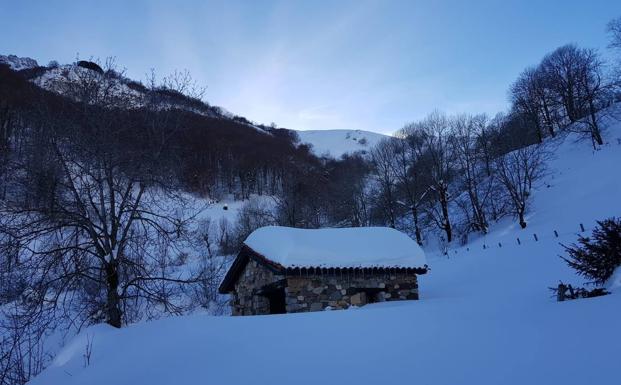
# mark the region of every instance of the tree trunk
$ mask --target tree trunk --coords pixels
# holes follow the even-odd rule
[[[476,188],[469,185],[468,188],[468,192],[471,204],[473,210],[473,214],[478,230],[485,234],[487,233],[487,227],[488,227],[486,218],[483,210],[480,204],[477,193]]]
[[[419,225],[418,212],[416,205],[412,204],[411,208],[414,222],[416,241],[417,243],[422,246],[422,244],[423,246],[421,233]]]
[[[440,193],[440,201],[443,217],[444,225],[444,229],[446,233],[447,238],[447,242],[451,243],[452,239],[452,231],[449,217],[448,206],[447,192],[445,188],[441,186]]]
[[[519,223],[522,229],[526,228],[527,224],[525,221],[524,216],[524,211],[522,210],[520,210],[518,214],[519,216]]]
[[[573,92],[573,87],[570,83],[568,86],[568,90],[565,101],[566,111],[568,117],[570,121],[570,123],[573,123],[577,121],[576,111]]]
[[[554,128],[554,127],[549,109],[545,100],[545,98],[543,98],[544,119],[546,120],[546,125],[551,136],[551,137],[555,137]]]
[[[590,109],[591,125],[591,132],[594,142],[601,146],[602,144],[603,146],[603,140],[597,122],[594,105],[592,100],[590,100],[589,105]]]
[[[107,294],[107,305],[106,303],[107,318],[106,322],[110,325],[117,328],[121,328],[121,322],[122,312],[120,306],[120,300],[118,292],[118,283],[119,283],[117,266],[115,262],[113,261],[107,263],[105,268],[106,272]]]
[[[396,228],[396,221],[394,209],[394,203],[393,196],[391,192],[391,188],[392,187],[388,186],[387,191],[387,200],[386,204],[387,206],[390,224],[391,229],[392,228]]]
[[[537,137],[538,143],[542,143],[543,141],[543,136],[542,132],[541,125],[538,118],[535,118],[535,125],[537,133]]]

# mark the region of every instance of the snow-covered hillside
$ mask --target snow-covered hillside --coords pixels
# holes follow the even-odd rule
[[[41,88],[63,95],[71,95],[75,90],[75,84],[87,84],[91,87],[98,82],[96,97],[111,99],[110,96],[116,96],[124,107],[140,108],[153,101],[148,89],[140,82],[127,78],[120,73],[102,69],[97,63],[86,61],[80,61],[70,64],[51,64],[47,66],[39,66],[36,60],[26,57],[18,57],[14,55],[0,55],[0,64],[5,64],[15,71],[22,71],[28,79]],[[264,127],[258,125],[217,106],[211,106],[205,101],[186,96],[181,93],[166,87],[162,86],[155,89],[158,107],[163,109],[172,108],[177,108],[212,118],[232,120],[249,127],[262,133],[266,133]]]
[[[556,146],[555,157],[549,164],[551,173],[535,191],[526,229],[521,230],[510,217],[495,225],[487,236],[472,241],[466,246],[451,249],[448,257],[428,252],[431,271],[420,279],[420,301],[382,303],[344,311],[246,317],[213,317],[200,315],[165,319],[118,329],[100,325],[86,330],[60,353],[53,364],[31,383],[48,385],[71,384],[250,384],[380,384],[384,383],[457,384],[611,384],[619,382],[618,346],[620,342],[621,294],[618,289],[608,296],[557,303],[548,288],[560,281],[582,283],[558,256],[564,252],[560,243],[573,243],[582,223],[589,232],[597,219],[621,214],[621,183],[616,168],[621,162],[621,123],[610,124],[606,133],[607,144],[595,152],[587,142],[576,142],[573,135],[549,144]],[[88,346],[93,346],[89,362],[85,358]]]
[[[318,156],[326,155],[331,157],[338,158],[347,153],[350,154],[359,151],[367,152],[387,135],[377,133],[359,130],[344,130],[318,130],[296,131],[300,138],[300,143],[307,143],[312,145],[313,152]]]
[[[39,66],[36,60],[26,57],[18,57],[14,55],[0,55],[0,64],[5,64],[15,71],[31,70],[28,76],[33,83],[47,90],[61,94],[67,94],[68,84],[88,80],[96,80],[101,81],[106,85],[101,87],[101,92],[108,92],[112,90],[113,94],[121,96],[124,102],[129,101],[132,107],[140,107],[145,104],[147,90],[144,86],[121,75],[107,77],[92,70],[76,64],[66,64],[47,67]],[[311,144],[315,155],[339,158],[346,153],[350,154],[358,151],[367,152],[375,145],[386,136],[378,133],[360,130],[344,130],[324,130],[294,131],[299,135],[301,143]],[[162,89],[159,96],[161,99],[160,104],[162,108],[181,108],[202,115],[214,118],[234,120],[260,132],[267,133],[266,128],[251,122],[232,113],[221,107],[209,105],[200,101],[188,99]]]
[[[6,64],[12,69],[16,71],[37,67],[38,65],[37,61],[33,59],[26,57],[18,57],[14,55],[0,55],[0,64]]]

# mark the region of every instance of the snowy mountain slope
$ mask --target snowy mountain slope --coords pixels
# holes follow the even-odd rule
[[[331,157],[338,158],[347,153],[350,154],[359,151],[367,152],[380,141],[388,136],[378,133],[359,130],[310,130],[306,131],[296,131],[300,138],[300,142],[311,144],[313,152],[318,156],[327,155]]]
[[[141,108],[150,100],[147,89],[139,83],[119,75],[115,76],[105,76],[87,68],[74,64],[67,64],[54,67],[45,67],[31,79],[33,83],[47,90],[61,94],[67,94],[67,90],[71,88],[70,83],[101,81],[103,85],[99,88],[102,93],[110,92],[114,95],[121,97],[123,101],[130,101],[132,108]],[[182,109],[209,117],[230,119],[230,117],[222,114],[219,109],[197,100],[193,100],[171,90],[160,89],[158,105],[161,109],[174,108]]]
[[[101,89],[102,93],[112,91],[113,95],[123,96],[124,101],[129,100],[133,108],[143,107],[147,98],[146,94],[147,90],[142,84],[122,76],[105,77],[87,68],[74,64],[57,65],[52,67],[39,66],[36,60],[26,57],[18,57],[14,55],[0,55],[0,64],[5,64],[15,71],[25,71],[33,83],[49,91],[61,94],[66,94],[71,82],[78,82],[85,79],[92,81],[92,77],[107,82]],[[294,131],[299,135],[301,143],[312,144],[313,152],[318,156],[326,155],[331,157],[338,158],[347,153],[351,154],[358,151],[366,152],[386,136],[373,132],[358,130],[312,130],[308,131]],[[191,100],[162,89],[160,104],[162,108],[181,108],[205,116],[236,121],[262,133],[269,133],[268,127],[254,123],[232,113],[221,107],[209,105],[197,100]]]
[[[122,103],[121,107],[140,108],[151,102],[155,99],[157,107],[162,109],[177,108],[211,118],[231,120],[265,134],[269,134],[267,127],[252,122],[240,116],[235,115],[217,106],[213,106],[204,101],[190,97],[171,89],[164,87],[158,87],[152,92],[141,83],[125,77],[121,74],[113,71],[105,71],[95,63],[86,61],[80,61],[76,63],[60,65],[40,66],[34,59],[12,55],[0,55],[0,64],[8,65],[12,69],[19,72],[32,82],[42,88],[52,92],[67,96],[71,96],[75,89],[74,85],[82,82],[90,87],[91,91],[96,89],[100,98],[105,94],[108,101],[114,96]],[[99,87],[92,87],[97,83]]]
[[[200,315],[174,318],[135,325],[119,330],[101,326],[90,328],[65,348],[50,367],[30,383],[35,384],[171,384],[376,384],[380,383],[463,384],[556,384],[615,383],[619,382],[618,346],[621,341],[618,324],[621,316],[621,293],[618,289],[610,296],[556,303],[548,289],[559,281],[582,283],[559,257],[563,250],[559,242],[572,243],[582,223],[589,230],[597,219],[621,214],[621,182],[615,169],[621,162],[621,124],[610,122],[605,135],[608,144],[594,152],[586,142],[575,142],[573,136],[556,141],[556,156],[548,165],[554,172],[535,190],[527,228],[522,231],[509,217],[495,225],[487,236],[476,239],[466,246],[450,249],[449,258],[434,254],[427,259],[432,271],[420,279],[421,301],[383,303],[345,311],[247,317],[212,317]],[[92,342],[93,353],[87,366],[84,357],[89,338]]]
[[[26,57],[18,57],[14,55],[0,55],[0,64],[6,64],[12,69],[16,71],[37,67],[38,65],[37,61],[33,59]]]

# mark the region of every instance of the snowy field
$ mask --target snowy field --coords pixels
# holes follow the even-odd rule
[[[590,231],[598,219],[621,214],[621,173],[621,131],[618,126],[606,132],[607,144],[600,151],[593,151],[588,142],[575,143],[571,137],[556,143],[555,158],[549,164],[551,173],[536,190],[526,229],[522,231],[510,217],[495,225],[487,236],[472,240],[467,246],[451,249],[448,256],[428,255],[431,271],[419,280],[421,300],[375,304],[356,309],[310,313],[245,317],[213,317],[201,315],[172,318],[115,329],[102,325],[89,328],[65,347],[50,367],[30,383],[43,385],[202,384],[274,385],[279,384],[478,384],[616,384],[621,375],[618,352],[621,341],[621,289],[608,296],[557,303],[548,288],[560,281],[583,284],[558,256],[564,253],[560,243],[574,242],[582,224]],[[90,344],[93,352],[88,363],[85,356]]]

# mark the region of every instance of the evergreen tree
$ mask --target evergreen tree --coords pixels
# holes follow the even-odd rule
[[[576,270],[578,274],[589,279],[595,284],[603,284],[613,273],[616,268],[621,265],[621,218],[612,218],[598,222],[598,226],[593,232],[592,237],[584,237],[580,236],[578,240],[578,245],[574,244],[569,247],[564,246],[569,256],[568,258],[561,257],[571,267]]]

